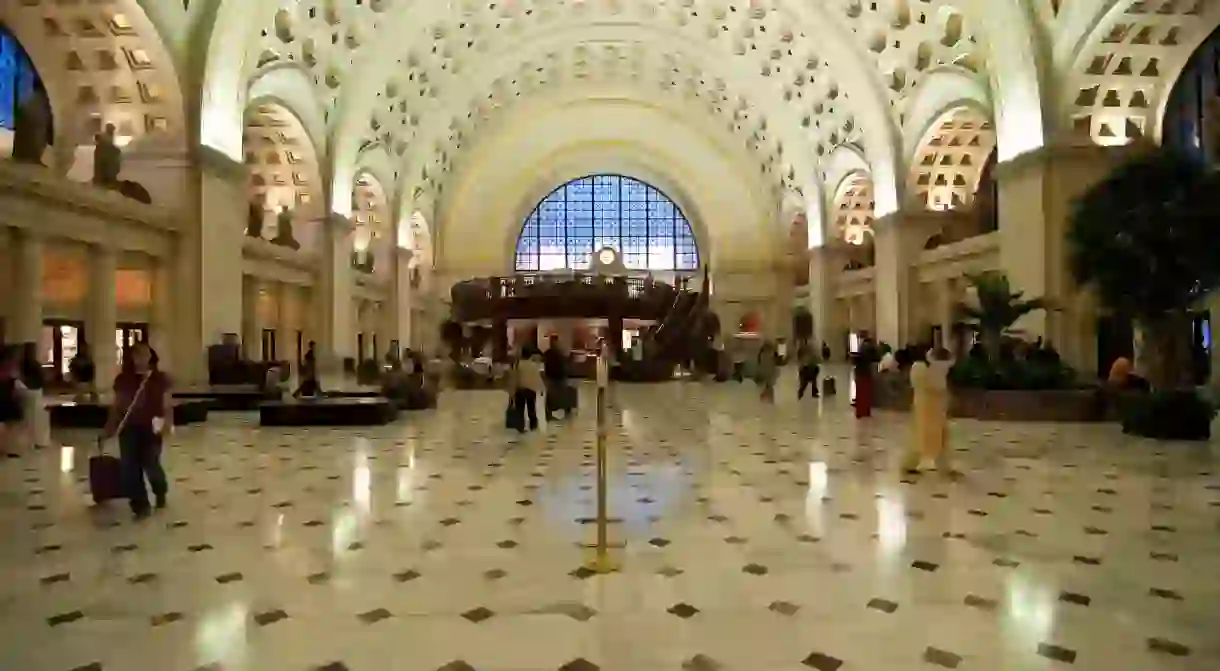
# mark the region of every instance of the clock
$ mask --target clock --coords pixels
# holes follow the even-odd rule
[[[604,248],[599,253],[598,258],[600,263],[606,266],[613,265],[617,259],[617,254],[615,250],[611,248]]]

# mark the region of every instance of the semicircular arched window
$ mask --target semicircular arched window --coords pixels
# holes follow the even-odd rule
[[[17,109],[35,90],[38,76],[29,57],[13,35],[0,23],[0,129],[14,131]]]
[[[524,222],[517,246],[515,267],[517,271],[581,270],[590,268],[593,255],[607,248],[615,249],[627,269],[645,271],[694,271],[699,269],[699,254],[690,223],[677,205],[657,188],[633,178],[615,175],[594,175],[573,180],[557,188],[541,201]]]

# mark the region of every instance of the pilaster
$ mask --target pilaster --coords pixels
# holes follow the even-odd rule
[[[832,350],[832,356],[840,356],[844,354],[839,351],[837,332],[841,329],[841,325],[835,324],[835,253],[830,247],[821,247],[808,251],[809,275],[809,302],[808,309],[813,317],[814,335],[814,346],[820,349],[821,343],[826,343]]]
[[[116,293],[117,250],[105,245],[95,245],[89,249],[89,280],[86,325],[86,336],[96,368],[95,374],[100,388],[105,389],[114,378],[117,371],[114,349],[117,316]]]
[[[353,224],[347,217],[332,212],[323,223],[323,235],[321,243],[322,270],[317,304],[320,311],[320,330],[318,343],[320,362],[324,374],[336,375],[342,372],[342,359],[356,356],[356,307],[353,298],[354,279],[351,259]]]
[[[1079,144],[1050,145],[998,165],[996,173],[999,190],[1000,251],[1001,266],[1015,289],[1025,292],[1027,297],[1044,297],[1056,309],[1032,313],[1016,325],[1031,338],[1042,337],[1057,348],[1066,361],[1083,372],[1096,369],[1096,315],[1081,312],[1094,310],[1092,303],[1075,284],[1069,272],[1066,238],[1071,210],[1076,199],[1131,154],[1134,148],[1114,148],[1100,147],[1082,140]]]
[[[43,316],[43,296],[42,285],[44,241],[36,232],[28,229],[15,231],[12,238],[13,278],[14,295],[19,298],[13,301],[11,313],[13,322],[10,328],[10,340],[15,343],[38,342],[41,331]]]
[[[411,282],[411,261],[413,257],[412,250],[396,247],[392,263],[389,298],[384,304],[384,313],[383,322],[388,327],[385,332],[389,340],[384,346],[389,347],[389,341],[398,341],[400,351],[413,347],[412,336],[412,312],[414,305],[414,292]]]

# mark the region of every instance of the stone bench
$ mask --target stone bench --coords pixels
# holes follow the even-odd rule
[[[262,403],[259,408],[261,426],[381,426],[393,422],[397,413],[395,406],[385,398],[343,398],[325,397],[318,399],[290,399]]]
[[[110,405],[101,403],[79,403],[72,401],[48,401],[47,406],[51,424],[54,428],[88,429],[104,429],[109,414]],[[175,425],[182,426],[206,422],[211,405],[207,400],[176,400],[173,407]]]

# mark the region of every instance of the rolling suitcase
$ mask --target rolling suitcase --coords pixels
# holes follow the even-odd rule
[[[836,379],[830,376],[823,378],[822,387],[823,387],[822,394],[825,396],[835,396],[837,392]]]
[[[97,442],[97,453],[89,458],[89,480],[91,495],[96,504],[101,504],[113,499],[126,498],[126,494],[123,490],[121,462],[119,458],[106,454],[103,437],[98,437]],[[121,433],[127,422],[134,407],[140,400],[148,380],[147,375],[142,381],[124,415],[118,425],[115,434]]]
[[[109,500],[123,498],[121,465],[119,459],[104,452],[102,438],[97,441],[97,453],[89,458],[89,484],[93,500],[97,504],[102,504]]]

